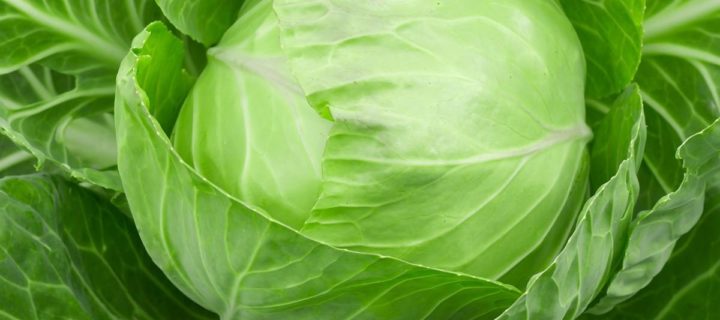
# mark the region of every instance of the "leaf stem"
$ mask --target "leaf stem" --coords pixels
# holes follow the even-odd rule
[[[14,166],[19,164],[25,161],[32,159],[33,156],[29,153],[23,150],[19,150],[4,157],[0,159],[0,172],[2,172],[13,167]]]
[[[692,1],[680,6],[669,6],[654,15],[647,18],[644,27],[645,31],[644,38],[646,42],[652,39],[657,38],[680,27],[693,23],[708,16],[718,12],[720,9],[720,2],[714,1],[699,0],[697,1]]]

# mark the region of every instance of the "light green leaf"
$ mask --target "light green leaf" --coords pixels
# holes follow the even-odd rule
[[[637,168],[642,158],[645,139],[645,126],[639,89],[634,84],[620,96],[600,127],[595,138],[594,148],[603,148],[607,146],[607,150],[617,150],[621,147],[625,147],[624,160],[617,164],[611,161],[612,166],[617,166],[617,171],[586,203],[575,230],[563,249],[547,269],[532,278],[525,293],[497,319],[575,319],[588,307],[608,279],[615,259],[622,250],[627,234],[639,188],[636,174]]]
[[[212,315],[191,302],[172,286],[147,256],[131,221],[88,191],[58,179],[38,175],[0,179],[0,319],[206,319]]]
[[[569,195],[583,167],[585,145],[590,134],[584,122],[584,62],[579,42],[558,4],[552,1],[414,1],[382,3],[350,1],[302,1],[281,0],[273,2],[281,24],[283,48],[290,59],[291,67],[313,108],[334,121],[323,157],[322,193],[302,231],[306,235],[344,248],[387,255],[423,265],[497,279],[521,265],[525,276],[517,285],[523,286],[530,275],[548,264],[565,239],[577,212],[562,209],[574,202]],[[522,263],[529,255],[538,260],[534,263]],[[532,253],[545,252],[540,258]]]
[[[178,75],[160,72],[167,66],[179,68],[185,64],[185,55],[183,42],[174,37],[160,37],[147,42],[147,45],[133,43],[133,47],[142,47],[142,52],[137,52],[137,80],[140,87],[147,88],[146,93],[149,100],[147,107],[151,114],[159,123],[166,133],[172,132],[180,110],[179,106],[184,100],[188,91],[192,86],[194,79],[184,71]],[[151,37],[153,28],[165,30],[165,26],[161,23],[152,23],[148,28]],[[159,51],[162,55],[155,54]]]
[[[619,92],[631,82],[637,70],[641,58],[642,36],[642,25],[646,0],[561,0],[564,11],[570,19],[582,43],[587,63],[587,81],[586,88],[587,96],[591,98],[600,98]]]
[[[519,295],[516,289],[487,280],[435,270],[384,257],[337,249],[309,239],[235,199],[196,173],[174,150],[168,138],[145,106],[153,99],[143,87],[138,86],[137,54],[143,55],[145,46],[154,47],[154,53],[160,55],[168,53],[148,41],[168,42],[157,39],[173,36],[167,31],[154,25],[137,37],[135,46],[122,65],[118,81],[116,109],[119,149],[119,168],[135,221],[149,253],[177,287],[205,307],[217,313],[224,319],[317,319],[319,314],[329,319],[348,318],[463,318],[490,319],[511,303]],[[183,74],[180,65],[163,65],[166,76],[153,79],[168,79]]]
[[[155,0],[156,2],[170,22],[181,31],[196,40],[208,46],[215,44],[222,36],[225,32],[237,19],[244,0]]]
[[[317,115],[308,104],[302,91],[293,79],[280,45],[278,22],[272,9],[271,1],[260,1],[255,4],[247,4],[240,19],[227,33],[219,45],[210,51],[209,62],[187,100],[174,132],[173,142],[181,156],[203,176],[242,201],[260,208],[276,219],[294,228],[300,228],[307,219],[319,193],[321,176],[320,160],[331,123]]]
[[[720,163],[720,119],[715,124],[688,139],[678,151],[679,158],[684,159],[686,172],[683,182],[676,191],[662,198],[652,210],[640,214],[638,220],[634,222],[633,230],[626,249],[621,270],[614,275],[605,295],[592,309],[593,313],[601,314],[610,310],[617,304],[626,300],[648,284],[663,269],[673,250],[678,239],[692,229],[702,215],[705,198],[706,177],[716,172]]]

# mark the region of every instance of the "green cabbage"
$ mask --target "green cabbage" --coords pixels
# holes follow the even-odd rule
[[[719,296],[720,107],[720,4],[714,0],[242,0],[56,0],[0,0],[0,193],[0,318],[15,319],[600,319],[719,319]]]
[[[388,255],[412,263],[494,279],[509,275],[520,287],[533,274],[546,266],[563,244],[577,215],[587,176],[584,150],[591,133],[584,122],[584,90],[585,64],[580,43],[560,7],[551,3],[519,1],[490,2],[460,1],[439,5],[434,3],[379,6],[346,1],[328,7],[277,3],[278,17],[268,0],[246,5],[238,21],[209,53],[208,64],[187,99],[174,131],[174,144],[181,156],[202,175],[237,198],[314,239],[353,250]],[[347,14],[351,11],[372,13],[376,18]]]

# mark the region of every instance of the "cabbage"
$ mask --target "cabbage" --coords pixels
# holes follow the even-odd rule
[[[202,175],[238,199],[314,239],[339,247],[390,256],[415,264],[494,279],[512,275],[520,283],[547,265],[562,246],[577,214],[587,180],[585,145],[591,133],[584,121],[584,58],[578,38],[557,4],[538,2],[529,6],[520,1],[502,3],[459,1],[442,5],[431,3],[381,6],[343,2],[326,8],[279,6],[277,17],[268,0],[246,5],[239,20],[227,32],[218,45],[210,50],[208,63],[185,102],[172,140],[180,155]],[[349,15],[346,10],[371,13],[378,18]],[[327,11],[320,20],[312,20],[317,11]],[[346,21],[342,28],[333,21]]]
[[[132,319],[582,319],[675,318],[702,319],[720,317],[712,302],[720,297],[716,284],[720,152],[720,37],[720,5],[711,0],[472,0],[435,1],[271,0],[180,0],[76,1],[2,0],[0,8],[0,122],[0,249],[0,316],[11,318]]]

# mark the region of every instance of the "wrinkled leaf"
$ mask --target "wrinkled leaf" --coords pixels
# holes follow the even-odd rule
[[[684,160],[686,173],[682,183],[678,189],[660,200],[653,209],[640,214],[638,219],[634,224],[632,233],[624,255],[622,269],[613,278],[604,297],[593,307],[592,312],[600,314],[608,311],[617,304],[629,298],[649,283],[661,271],[671,254],[678,239],[692,229],[703,213],[704,197],[707,177],[716,178],[713,174],[720,166],[720,120],[710,127],[687,140],[678,151],[679,157]]]
[[[663,196],[674,191],[681,184],[684,175],[681,162],[675,158],[676,151],[683,141],[708,126],[720,116],[720,35],[716,31],[720,29],[720,2],[713,0],[685,0],[679,1],[647,0],[643,57],[636,79],[641,88],[646,108],[648,131],[647,153],[644,162],[643,186],[648,185],[643,191],[640,205],[640,209],[649,209]]]
[[[39,166],[43,166],[48,159],[78,178],[109,189],[120,190],[119,178],[115,169],[116,148],[112,116],[108,113],[111,109],[113,88],[110,76],[81,82],[69,76],[60,74],[45,67],[35,65],[22,68],[16,72],[0,76],[0,125],[10,139],[30,152],[37,159]]]
[[[715,319],[720,317],[720,311],[717,307],[716,301],[720,294],[720,242],[717,237],[720,232],[720,183],[720,176],[716,176],[710,181],[714,181],[714,186],[710,187],[705,197],[704,212],[697,225],[678,242],[669,260],[660,273],[655,277],[651,283],[631,299],[619,305],[609,313],[593,317],[583,317],[587,319],[611,319],[634,320],[655,319],[659,320],[682,319]]]
[[[626,147],[623,161],[617,164],[617,171],[586,203],[576,227],[564,248],[546,270],[533,277],[525,293],[497,319],[573,319],[582,314],[602,288],[611,273],[614,261],[623,247],[629,223],[632,218],[639,187],[636,175],[637,169],[642,158],[645,139],[645,126],[640,95],[637,86],[633,85],[620,96],[600,127],[594,142],[594,148],[603,148],[607,146],[608,150],[616,150],[620,147]]]

